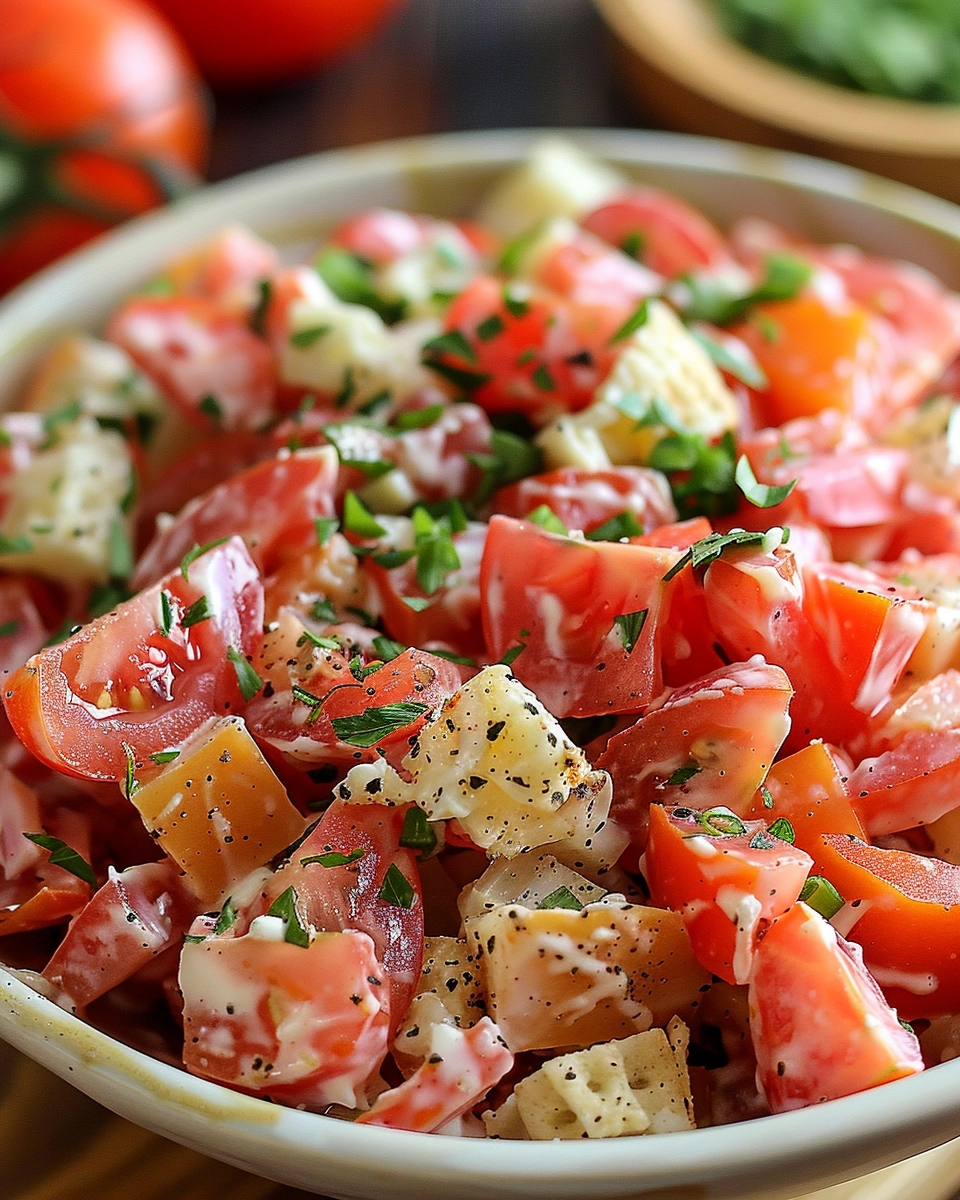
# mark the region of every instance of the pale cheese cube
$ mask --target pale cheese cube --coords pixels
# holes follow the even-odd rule
[[[57,427],[57,442],[48,448],[39,450],[26,467],[8,479],[9,503],[0,525],[0,534],[13,552],[3,554],[0,561],[4,569],[30,571],[66,584],[103,584],[117,573],[118,558],[129,545],[130,521],[123,511],[135,478],[127,441],[115,431],[102,429],[94,419],[85,417]]]
[[[679,426],[689,433],[698,433],[709,439],[736,428],[739,418],[736,400],[704,348],[689,332],[671,308],[660,300],[648,302],[646,322],[633,332],[623,345],[611,373],[597,390],[596,399],[620,411],[629,406],[635,410],[638,403],[649,410],[658,400]]]
[[[431,820],[457,819],[477,845],[510,858],[531,848],[571,838],[587,839],[606,819],[610,802],[609,776],[592,768],[581,751],[566,735],[559,723],[503,664],[485,668],[447,700],[436,718],[425,726],[401,765],[412,781],[408,782],[382,759],[352,768],[337,793],[346,801],[367,802],[373,793],[383,803],[417,802]],[[376,779],[379,790],[367,788]]]
[[[328,397],[335,397],[342,408],[356,409],[382,393],[389,393],[394,400],[410,395],[430,382],[420,362],[421,345],[436,329],[435,322],[415,322],[390,328],[375,311],[362,305],[341,302],[318,278],[307,294],[290,305],[288,312],[288,335],[277,345],[281,381],[314,390]]]
[[[513,237],[539,222],[559,215],[576,219],[627,188],[627,180],[612,168],[589,155],[569,140],[557,135],[540,139],[531,147],[527,160],[508,174],[494,188],[481,205],[478,215],[480,221],[505,237]]]
[[[680,1131],[694,1127],[692,1098],[686,1059],[688,1035],[682,1022],[674,1021],[669,1030],[655,1029],[548,1060],[541,1068],[520,1082],[515,1089],[517,1117],[530,1138],[537,1140],[596,1138]]]
[[[485,1111],[482,1115],[482,1119],[488,1138],[507,1140],[530,1140],[530,1136],[525,1127],[519,1115],[516,1092],[510,1094],[504,1102],[498,1109]]]
[[[496,858],[479,879],[468,885],[461,894],[458,905],[463,921],[501,905],[515,902],[533,908],[561,888],[566,888],[581,907],[602,898],[605,893],[604,889],[561,863],[551,853],[531,853],[512,859]]]
[[[453,223],[437,222],[428,241],[417,249],[401,256],[377,272],[375,282],[376,292],[389,299],[401,299],[406,302],[407,312],[411,317],[431,316],[438,311],[438,297],[454,295],[463,290],[477,274],[480,266],[476,251],[463,233]]]

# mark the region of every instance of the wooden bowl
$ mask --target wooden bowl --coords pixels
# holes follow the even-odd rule
[[[751,53],[726,36],[706,0],[594,0],[615,37],[618,65],[623,81],[649,119],[668,128],[772,146],[832,158],[960,202],[960,106],[940,106],[872,96],[821,83]]]

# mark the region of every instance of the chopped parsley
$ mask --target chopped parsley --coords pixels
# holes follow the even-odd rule
[[[563,909],[580,911],[585,907],[567,886],[561,885],[537,903],[536,910]]]
[[[702,771],[702,767],[697,763],[692,761],[675,770],[666,781],[666,786],[679,786],[684,784],[696,775]]]
[[[682,317],[687,321],[700,320],[721,327],[735,323],[747,317],[756,305],[768,302],[788,300],[797,296],[813,274],[811,266],[792,254],[770,254],[765,261],[765,275],[756,286],[745,291],[738,291],[721,281],[689,275],[682,280],[689,292],[689,300],[681,306]]]
[[[787,484],[778,486],[765,485],[758,482],[752,467],[746,455],[741,455],[736,465],[735,482],[747,500],[756,507],[765,508],[772,507],[784,501],[796,487],[798,480],[794,479]]]
[[[258,693],[263,686],[264,682],[250,663],[237,648],[231,645],[227,650],[228,660],[233,664],[243,699],[248,702]]]
[[[413,887],[396,864],[392,862],[387,869],[384,879],[378,894],[379,899],[393,906],[409,910],[413,907],[415,900],[415,892]]]
[[[321,338],[330,332],[334,326],[327,324],[323,324],[298,330],[290,335],[289,340],[291,345],[300,349],[306,349],[311,347]]]
[[[182,577],[189,582],[189,569],[195,560],[209,551],[229,541],[229,537],[225,537],[209,542],[203,545],[195,544],[183,557],[181,561],[180,566]]]
[[[61,839],[45,833],[23,833],[24,837],[50,852],[50,864],[61,867],[90,885],[91,889],[96,889],[97,879],[92,867],[80,854]]]
[[[416,702],[394,702],[382,706],[369,708],[359,714],[331,718],[331,724],[337,737],[347,744],[363,748],[371,747],[390,735],[411,724],[428,710],[428,705]]]
[[[615,344],[628,338],[638,330],[648,323],[649,315],[648,300],[644,299],[633,313],[613,334],[609,340],[610,344]]]
[[[349,865],[362,859],[366,852],[363,848],[358,848],[347,853],[343,853],[330,850],[320,854],[308,856],[300,859],[300,866],[318,864],[325,868],[331,868]]]
[[[722,556],[729,549],[758,548],[767,552],[787,541],[789,530],[776,526],[765,532],[736,529],[725,534],[713,533],[694,543],[669,570],[663,577],[664,581],[669,581],[688,565],[701,577],[709,565]]]
[[[353,491],[349,490],[345,492],[343,507],[343,526],[345,530],[362,539],[375,539],[385,536],[387,531],[376,520],[373,515]]]
[[[424,811],[415,804],[406,812],[399,840],[399,845],[406,848],[418,850],[425,854],[432,853],[437,844],[437,837]]]
[[[619,632],[627,656],[632,652],[641,633],[648,615],[648,608],[620,615],[614,618],[614,626]]]
[[[180,756],[180,750],[168,750],[153,753],[149,756],[156,765],[162,766],[174,761]]]
[[[188,628],[209,619],[214,615],[207,596],[203,593],[197,600],[187,607],[180,620],[181,628]]]
[[[275,899],[267,911],[268,916],[280,917],[285,923],[284,936],[284,941],[307,949],[311,943],[309,933],[302,923],[296,907],[297,897],[296,890],[291,885]]]
[[[340,300],[349,303],[360,304],[372,309],[388,324],[393,324],[402,319],[407,312],[407,303],[403,298],[393,299],[380,296],[374,285],[374,265],[367,260],[338,247],[330,246],[325,249],[314,264],[315,270]]]
[[[628,510],[624,510],[585,534],[587,540],[596,542],[605,541],[619,541],[623,539],[640,536],[644,532],[633,513]]]

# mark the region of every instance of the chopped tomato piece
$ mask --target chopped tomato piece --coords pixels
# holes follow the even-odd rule
[[[390,992],[391,1037],[405,1014],[419,983],[423,949],[423,903],[415,852],[399,845],[408,806],[390,808],[372,803],[345,803],[338,799],[329,806],[318,825],[265,886],[261,897],[247,914],[247,918],[264,910],[288,887],[293,887],[306,919],[319,930],[360,929],[371,937]],[[393,883],[385,888],[388,875]]]
[[[517,678],[537,694],[550,712],[559,717],[639,711],[661,690],[660,647],[662,613],[667,586],[662,579],[680,556],[674,550],[613,542],[586,542],[551,534],[531,523],[496,515],[491,519],[481,567],[481,599],[484,633],[492,660],[507,658]]]
[[[655,188],[635,186],[619,194],[582,218],[582,226],[611,244],[635,256],[659,274],[672,278],[694,271],[715,269],[731,263],[730,254],[723,236],[702,214],[679,198]]]
[[[848,784],[851,799],[867,831],[874,836],[907,829],[934,821],[958,806],[960,779],[960,727],[935,729],[915,729],[906,733],[897,745],[875,757],[864,759],[851,774]]]
[[[355,930],[319,934],[303,946],[250,933],[240,937],[210,936],[183,946],[179,980],[184,999],[184,1065],[194,1074],[256,1094],[264,1094],[290,1105],[366,1107],[366,1083],[376,1074],[388,1048],[389,994],[369,935]]]
[[[64,641],[44,649],[6,679],[3,704],[15,733],[38,759],[61,772],[87,779],[123,781],[150,755],[175,748],[210,717],[228,711],[241,711],[246,700],[236,673],[257,648],[262,635],[263,593],[257,572],[240,538],[232,538],[86,626]]]
[[[960,962],[955,951],[960,923],[960,867],[923,855],[868,845],[852,835],[826,834],[821,837],[824,874],[844,898],[845,906],[833,919],[835,925],[862,948],[865,963],[889,1000],[906,1020],[955,1013],[960,1002]]]
[[[203,546],[235,534],[241,535],[255,563],[264,575],[275,569],[282,558],[316,542],[314,518],[334,515],[333,498],[338,469],[337,455],[331,447],[279,455],[252,466],[189,502],[175,520],[158,531],[139,560],[131,584],[136,591],[152,583],[176,567],[193,546]]]
[[[745,815],[751,819],[763,819],[770,823],[782,818],[789,821],[795,836],[795,843],[813,858],[815,873],[823,873],[820,834],[838,833],[864,837],[863,827],[845,788],[846,776],[850,768],[840,761],[835,751],[822,742],[816,741],[793,754],[774,763]]]
[[[650,828],[644,863],[652,902],[681,914],[695,955],[706,969],[730,983],[745,983],[749,977],[756,939],[766,924],[787,911],[797,899],[811,869],[812,859],[803,850],[771,834],[763,821],[741,821],[728,810],[717,806],[700,813],[688,807],[651,806]]]
[[[468,1111],[479,1101],[512,1069],[514,1058],[499,1035],[496,1025],[486,1016],[465,1031],[443,1023],[435,1027],[431,1045],[432,1053],[403,1084],[380,1095],[369,1111],[358,1118],[358,1123],[424,1132],[435,1132]]]
[[[546,505],[569,530],[593,531],[608,521],[625,513],[633,517],[641,531],[653,530],[676,521],[676,513],[665,477],[659,472],[637,467],[621,466],[599,471],[567,467],[528,477],[499,490],[492,499],[493,511],[519,519],[526,518],[541,505]]]
[[[200,296],[133,298],[117,311],[107,329],[107,338],[121,346],[160,387],[192,423],[207,430],[257,430],[273,415],[276,386],[276,366],[267,342],[253,333],[244,320],[228,312],[209,299]]]
[[[634,725],[612,736],[595,766],[610,773],[614,786],[613,817],[628,830],[635,845],[644,847],[650,802],[681,804],[692,807],[724,805],[739,814],[745,814],[789,730],[788,707],[794,690],[783,670],[756,659],[720,668],[685,687],[666,691]]]
[[[130,867],[119,873],[113,873],[73,920],[65,936],[42,973],[46,979],[67,995],[76,1006],[84,1007],[129,977],[173,944],[179,944],[200,906],[183,882],[179,871],[169,860]]]
[[[757,1057],[759,1083],[773,1112],[783,1112],[847,1095],[920,1072],[924,1066],[915,1034],[904,1029],[856,954],[823,918],[803,904],[798,904],[767,929],[756,950],[750,985],[750,1030]]]

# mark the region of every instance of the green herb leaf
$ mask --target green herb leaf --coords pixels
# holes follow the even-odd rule
[[[212,930],[214,935],[221,935],[229,930],[238,921],[238,913],[232,903],[232,897],[228,897],[225,901]]]
[[[475,331],[478,338],[481,342],[488,342],[494,339],[504,332],[506,325],[502,318],[499,314],[492,314],[478,324]]]
[[[490,453],[467,454],[468,460],[482,470],[483,477],[472,499],[473,505],[480,507],[490,498],[495,490],[540,471],[543,463],[543,453],[534,443],[509,431],[494,429],[491,435]]]
[[[333,637],[319,635],[305,628],[298,639],[296,644],[298,648],[308,643],[315,647],[326,650],[337,651],[342,649],[341,643],[337,638]]]
[[[608,541],[618,541],[622,539],[640,536],[644,532],[634,514],[628,510],[624,510],[597,527],[585,533],[585,539],[595,542]]]
[[[743,821],[723,805],[703,811],[697,817],[698,822],[707,834],[714,836],[742,836],[747,832]]]
[[[122,583],[116,582],[96,586],[91,592],[87,602],[87,612],[90,618],[96,618],[114,610],[120,604],[131,598],[131,592]]]
[[[527,647],[526,642],[519,642],[506,650],[499,661],[503,665],[511,666],[519,656]]]
[[[478,363],[476,352],[462,331],[454,329],[443,333],[429,340],[423,344],[422,350],[425,356],[432,357],[443,354],[449,354],[473,364]]]
[[[335,625],[338,621],[337,613],[330,599],[325,597],[320,599],[315,602],[311,610],[311,615],[315,620]]]
[[[228,660],[233,664],[243,699],[248,702],[261,690],[264,682],[252,666],[238,649],[231,645],[227,650]]]
[[[555,381],[546,366],[541,364],[535,370],[532,377],[533,384],[539,391],[548,392],[553,392],[557,390],[557,386]]]
[[[307,705],[311,709],[311,713],[307,720],[307,724],[312,724],[319,716],[323,699],[308,691],[298,684],[294,684],[291,688],[293,699],[300,703]]]
[[[716,366],[755,390],[763,390],[769,387],[769,382],[766,376],[755,362],[737,356],[726,347],[699,329],[691,329],[690,332],[694,339],[702,346]]]
[[[403,847],[418,850],[425,854],[431,854],[437,845],[437,837],[424,811],[415,805],[406,812],[398,844]]]
[[[90,885],[92,890],[97,888],[97,879],[92,867],[80,854],[59,838],[43,833],[25,833],[24,837],[50,852],[50,864],[61,867]]]
[[[845,901],[834,885],[823,876],[811,875],[806,881],[799,895],[799,900],[805,903],[829,921],[844,906]]]
[[[17,620],[11,620],[0,625],[0,638],[10,637],[16,634],[19,626]]]
[[[33,549],[33,545],[31,541],[22,534],[10,538],[0,533],[0,555],[11,554],[30,553]]]
[[[225,543],[229,540],[229,537],[224,537],[203,545],[195,544],[192,549],[185,554],[182,559],[180,565],[181,573],[184,579],[189,581],[189,569],[195,560],[212,549]]]
[[[408,648],[403,644],[393,640],[383,635],[379,635],[373,639],[372,644],[374,651],[383,662],[387,662],[391,661],[403,653]]]
[[[162,635],[168,638],[172,629],[173,617],[173,609],[170,595],[166,590],[162,590],[160,594],[161,617],[159,629]]]
[[[761,786],[760,790],[763,804],[766,809],[773,809],[774,805],[774,798],[769,789],[765,786]]]
[[[648,608],[616,616],[614,620],[614,627],[618,629],[627,656],[632,652],[641,633],[648,615]]]
[[[214,615],[206,595],[203,594],[185,610],[180,620],[181,628],[188,628],[209,619]]]
[[[770,834],[782,841],[786,842],[792,845],[795,843],[795,831],[791,822],[786,817],[780,817],[773,822],[769,827]]]
[[[772,507],[782,502],[792,493],[798,482],[796,478],[787,484],[778,486],[760,484],[757,480],[752,467],[746,455],[741,455],[737,463],[735,475],[735,482],[749,502],[757,507],[764,508]]]
[[[281,918],[285,921],[284,941],[307,949],[310,944],[309,934],[300,920],[296,905],[297,901],[297,894],[294,887],[290,886],[274,900],[267,911],[267,915]]]
[[[415,545],[417,582],[427,596],[432,595],[445,586],[449,575],[460,568],[461,562],[452,538],[449,519],[445,518],[434,519],[423,506],[418,505],[413,511],[412,518]]]
[[[415,892],[413,887],[396,864],[392,862],[387,869],[382,885],[378,893],[378,898],[383,901],[394,906],[409,910],[413,907],[415,900]]]
[[[615,344],[628,338],[635,332],[646,324],[649,318],[648,300],[644,299],[633,313],[613,334],[609,339],[610,344]]]
[[[200,400],[198,407],[199,411],[210,417],[218,425],[222,423],[223,411],[221,404],[214,395],[209,393]]]
[[[363,858],[366,852],[364,849],[358,848],[346,853],[331,851],[306,857],[300,859],[300,866],[318,864],[325,868],[331,868],[349,865]]]
[[[584,906],[568,887],[562,885],[539,901],[536,906],[537,910],[560,909],[566,909],[580,912]]]
[[[392,324],[404,317],[408,308],[405,299],[392,299],[383,297],[376,291],[373,281],[374,272],[372,265],[360,257],[340,248],[331,246],[324,250],[314,265],[316,271],[339,299],[348,303],[361,304],[376,311],[386,323]]]
[[[406,410],[396,414],[393,420],[393,428],[400,432],[404,432],[430,427],[437,422],[446,410],[446,405],[438,403],[417,409]]]
[[[702,767],[695,762],[690,762],[676,769],[666,781],[666,786],[679,786],[684,784],[690,779],[702,771]]]
[[[694,571],[702,574],[708,566],[728,550],[749,547],[764,547],[770,539],[770,535],[779,533],[778,545],[786,541],[786,530],[775,528],[765,532],[757,531],[733,530],[725,534],[713,533],[693,544],[664,576],[664,581],[669,581],[689,564]]]
[[[343,525],[346,530],[363,539],[375,539],[386,535],[386,530],[379,524],[371,513],[353,491],[348,490],[345,494],[343,508]]]
[[[542,504],[527,514],[525,519],[539,526],[549,532],[568,537],[569,531],[562,521],[547,504]]]
[[[139,784],[135,778],[136,762],[136,757],[133,748],[126,742],[121,743],[126,759],[125,782],[124,791],[125,795],[128,800],[139,790]]]
[[[174,761],[179,757],[181,752],[178,750],[170,750],[151,753],[150,758],[156,764],[162,766]]]
[[[690,300],[681,312],[685,320],[702,320],[717,326],[725,326],[743,320],[757,304],[792,299],[802,290],[812,274],[811,266],[795,256],[787,254],[771,254],[765,261],[765,275],[757,286],[745,292],[737,292],[724,283],[694,276],[686,276],[683,280],[690,292]]]
[[[751,849],[771,850],[775,848],[777,844],[777,840],[765,831],[760,828],[751,838],[748,844]]]
[[[425,597],[409,596],[402,596],[402,602],[415,612],[421,612],[430,606],[431,601]]]
[[[363,748],[371,747],[397,731],[409,725],[428,710],[428,705],[415,702],[396,702],[377,707],[372,707],[360,714],[331,718],[331,724],[337,737],[347,744]]]
[[[311,347],[321,338],[330,332],[334,326],[327,324],[323,324],[302,329],[291,334],[289,338],[290,344],[299,349],[306,349]]]
[[[250,329],[260,337],[266,337],[266,318],[272,298],[272,282],[268,279],[262,279],[257,282],[258,296],[257,301],[250,318]]]

